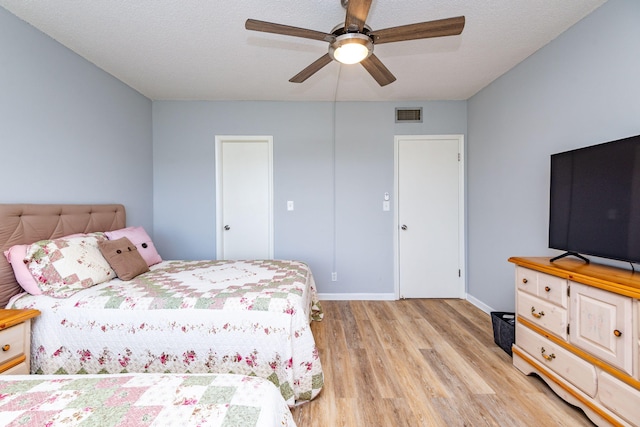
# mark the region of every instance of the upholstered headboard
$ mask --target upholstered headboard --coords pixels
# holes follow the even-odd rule
[[[12,246],[18,244],[28,244],[41,240],[62,237],[69,234],[116,230],[125,227],[126,220],[124,206],[119,204],[87,205],[47,204],[0,204],[0,252],[4,252]],[[11,297],[21,292],[22,289],[16,280],[11,266],[7,261],[3,254],[0,254],[0,308],[4,308]]]

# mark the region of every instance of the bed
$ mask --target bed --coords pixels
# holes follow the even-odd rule
[[[32,295],[23,291],[11,266],[4,257],[0,257],[0,303],[8,308],[33,308],[43,313],[32,322],[31,373],[44,375],[59,374],[194,373],[229,373],[266,378],[278,387],[287,404],[293,406],[316,398],[323,385],[323,373],[310,324],[311,320],[320,320],[322,316],[311,271],[303,262],[289,260],[187,261],[176,260],[162,261],[150,266],[148,271],[128,280],[116,278],[60,296]],[[48,239],[54,239],[79,233],[111,232],[125,228],[125,213],[123,205],[6,205],[0,205],[0,250]]]
[[[43,426],[144,426],[158,425],[195,426],[234,426],[295,427],[291,412],[275,386],[267,380],[261,378],[227,374],[107,374],[103,375],[62,376],[20,375],[0,376],[0,425],[7,426],[34,425]]]

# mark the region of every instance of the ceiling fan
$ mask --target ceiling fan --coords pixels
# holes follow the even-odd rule
[[[372,0],[341,0],[342,5],[346,8],[346,16],[344,24],[340,24],[329,33],[251,19],[246,20],[245,29],[250,30],[286,35],[329,42],[329,51],[289,80],[294,83],[302,83],[333,60],[346,64],[361,63],[381,87],[393,82],[397,79],[384,65],[373,52],[374,45],[409,40],[448,36],[461,34],[465,24],[465,17],[461,16],[376,30],[371,30],[365,22],[368,15]]]

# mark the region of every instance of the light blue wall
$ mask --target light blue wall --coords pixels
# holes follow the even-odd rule
[[[128,223],[152,228],[152,144],[151,101],[77,55],[0,7],[0,174],[3,184],[0,190],[0,203],[122,203],[127,207]]]
[[[154,162],[154,241],[165,258],[216,258],[214,140],[216,135],[272,135],[274,142],[275,257],[300,259],[311,265],[320,293],[339,293],[390,294],[394,292],[393,272],[393,212],[381,211],[384,192],[393,193],[393,152],[394,134],[466,134],[466,101],[393,103],[379,102],[198,102],[163,101],[153,103]],[[395,106],[423,107],[425,121],[421,124],[396,124],[394,118]],[[292,212],[286,210],[286,200],[294,200],[296,209]],[[331,271],[338,272],[338,282],[331,282]]]
[[[400,103],[363,103],[353,102],[337,103],[336,135],[335,211],[336,219],[336,270],[338,274],[338,282],[319,281],[319,291],[325,293],[379,293],[394,294],[393,257],[393,211],[382,211],[383,194],[388,191],[394,201],[394,135],[453,134],[467,134],[466,100],[444,102]],[[396,124],[394,120],[395,107],[423,107],[424,122],[420,124]]]
[[[496,310],[514,310],[514,268],[506,259],[511,256],[542,256],[560,254],[547,248],[548,218],[549,156],[554,153],[638,134],[640,129],[640,3],[636,0],[611,0],[468,101],[468,293]]]
[[[392,213],[380,209],[383,192],[393,192],[393,136],[399,134],[465,134],[467,143],[468,291],[473,298],[493,309],[513,309],[513,267],[505,260],[512,255],[542,255],[554,253],[547,249],[549,154],[640,133],[640,54],[639,2],[635,0],[612,0],[468,101],[399,103],[153,102],[0,8],[0,173],[4,181],[0,202],[125,203],[130,224],[142,225],[151,231],[164,258],[215,258],[215,135],[251,134],[274,135],[276,257],[305,259],[312,266],[322,293],[389,293],[393,292]],[[395,106],[423,106],[425,123],[399,126],[392,121]],[[285,200],[295,200],[296,211],[287,213]],[[330,282],[330,271],[338,271],[339,282]]]

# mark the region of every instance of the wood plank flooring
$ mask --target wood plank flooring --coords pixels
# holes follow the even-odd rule
[[[412,299],[397,301],[321,301],[325,314],[324,321],[312,323],[312,328],[320,354],[325,376],[325,385],[320,395],[311,402],[291,409],[298,427],[391,427],[442,426],[594,426],[585,415],[559,398],[537,377],[523,375],[512,366],[512,359],[494,343],[490,316],[465,300],[435,299]]]

